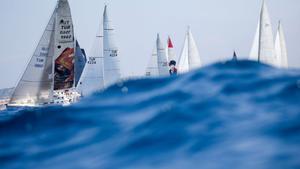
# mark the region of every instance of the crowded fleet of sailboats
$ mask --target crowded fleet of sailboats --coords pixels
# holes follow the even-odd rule
[[[58,0],[57,5],[31,58],[18,84],[14,89],[10,98],[6,104],[9,107],[38,107],[48,105],[69,105],[77,101],[82,97],[90,95],[96,91],[100,91],[121,80],[120,59],[119,51],[115,39],[115,31],[109,13],[107,5],[105,5],[103,16],[100,22],[98,31],[95,37],[94,43],[88,56],[81,47],[75,36],[70,6],[67,0]],[[167,76],[181,74],[201,67],[203,63],[194,37],[190,28],[188,26],[180,56],[176,57],[173,43],[170,37],[168,37],[167,44],[163,43],[159,34],[157,36],[155,46],[146,68],[145,76],[150,77]],[[282,68],[288,68],[288,58],[285,37],[282,24],[279,22],[278,28],[275,42],[273,36],[272,25],[267,6],[265,1],[263,1],[256,33],[250,54],[250,59]],[[234,60],[238,59],[234,51]]]
[[[190,27],[188,27],[185,38],[183,48],[181,54],[179,58],[176,58],[176,56],[173,43],[170,37],[168,38],[167,45],[167,49],[165,49],[163,44],[162,43],[159,34],[157,37],[156,49],[153,52],[149,61],[148,65],[146,69],[146,76],[150,77],[171,75],[174,73],[185,73],[201,67],[202,66],[201,59],[199,53],[199,51],[192,33]]]
[[[107,6],[105,6],[103,17],[103,21],[96,36],[91,55],[86,58],[85,52],[80,47],[79,43],[75,40],[74,30],[70,7],[67,0],[59,0],[41,39],[22,77],[14,91],[8,105],[10,107],[38,107],[48,105],[68,105],[79,100],[80,97],[89,95],[94,92],[102,89],[117,82],[121,78],[120,63],[118,48],[114,40],[114,30],[108,14]]]

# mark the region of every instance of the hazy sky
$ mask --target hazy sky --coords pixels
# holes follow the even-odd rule
[[[178,55],[181,50],[187,26],[190,25],[196,40],[204,64],[208,64],[231,57],[233,49],[237,50],[238,55],[245,57],[249,54],[252,44],[258,21],[259,13],[261,5],[261,0],[111,0],[109,6],[112,19],[115,26],[117,35],[116,39],[120,49],[122,72],[123,76],[143,74],[155,43],[156,34],[161,33],[165,41],[169,34],[173,39],[177,53]],[[1,51],[0,58],[0,88],[11,87],[15,85],[19,79],[32,55],[56,4],[56,0],[1,0],[0,11],[0,18],[1,22],[0,33],[0,47]],[[294,67],[300,67],[300,0],[267,0],[270,14],[273,21],[274,35],[276,30],[278,19],[282,21],[285,30],[290,64]],[[71,7],[75,28],[76,35],[81,45],[88,53],[100,23],[105,0],[69,0]]]

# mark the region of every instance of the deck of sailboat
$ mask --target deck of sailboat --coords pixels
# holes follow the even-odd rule
[[[0,106],[3,105],[7,105],[9,103],[9,99],[2,99],[4,100],[0,100]]]

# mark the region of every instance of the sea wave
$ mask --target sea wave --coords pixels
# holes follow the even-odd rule
[[[177,77],[167,78],[139,79],[121,82],[91,96],[70,107],[48,107],[37,109],[7,110],[0,113],[0,167],[7,169],[23,168],[38,169],[42,168],[51,169],[74,169],[79,168],[96,169],[148,169],[152,168],[161,169],[182,169],[191,168],[214,169],[222,168],[265,169],[292,169],[300,168],[300,70],[283,70],[248,61],[230,62],[215,64]]]

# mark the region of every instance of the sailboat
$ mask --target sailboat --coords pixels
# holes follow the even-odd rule
[[[59,0],[56,7],[36,48],[25,71],[13,93],[8,105],[12,107],[37,107],[52,104],[61,104],[66,105],[76,101],[79,95],[75,90],[74,56],[76,45],[74,35],[73,23],[69,4],[67,0]]]
[[[179,68],[179,73],[184,73],[195,69],[201,67],[201,60],[197,46],[191,31],[190,27],[188,27],[188,31],[187,31],[184,43],[184,46],[182,50],[181,55],[179,59],[178,70]]]
[[[232,59],[232,61],[238,61],[238,60],[237,56],[236,51],[234,51]]]
[[[108,8],[109,7],[105,6],[103,16],[103,21],[102,21],[95,38],[91,52],[86,63],[85,68],[80,79],[79,83],[77,87],[77,91],[83,96],[88,96],[94,92],[102,90],[107,87],[115,83],[121,79],[120,64],[120,60],[119,55],[118,48],[114,40],[114,30],[112,26],[111,21],[108,14]]]
[[[170,37],[168,39],[167,45],[167,49],[166,51],[163,47],[162,49],[160,38],[158,34],[157,40],[157,44],[155,48],[154,48],[146,69],[146,76],[149,77],[155,77],[160,75],[165,76],[168,74],[169,68],[167,70],[168,64],[169,66],[170,61],[175,61],[175,54],[173,44]],[[158,56],[157,52],[160,51],[160,63],[158,61]],[[164,72],[160,74],[159,72],[159,68],[158,64],[160,64],[160,68],[162,69],[161,72],[163,71]],[[165,51],[165,55],[163,55],[162,51]],[[161,46],[160,47],[160,48],[157,47]]]
[[[156,45],[154,49],[153,47],[153,50],[147,66],[146,69],[146,74],[145,72],[146,77],[154,77],[159,76],[158,67],[157,52]]]
[[[286,44],[285,37],[281,22],[279,22],[276,38],[275,43],[275,49],[276,55],[278,59],[278,67],[284,68],[288,68],[288,58]]]
[[[119,50],[117,46],[114,37],[115,39],[115,33],[113,25],[112,27],[112,22],[109,16],[107,5],[106,5],[104,10],[103,19],[103,28],[104,36],[103,40],[104,56],[104,65],[103,63],[104,69],[104,83],[106,87],[107,87],[119,81],[121,78],[120,61]]]
[[[160,38],[160,36],[158,33],[156,43],[157,56],[158,72],[159,76],[165,76],[169,75],[168,60],[164,46]]]
[[[250,54],[250,60],[254,60],[260,62],[271,65],[276,66],[278,65],[277,59],[274,48],[274,43],[272,26],[267,6],[265,1],[264,0],[262,5],[259,22],[256,33],[255,37]]]

